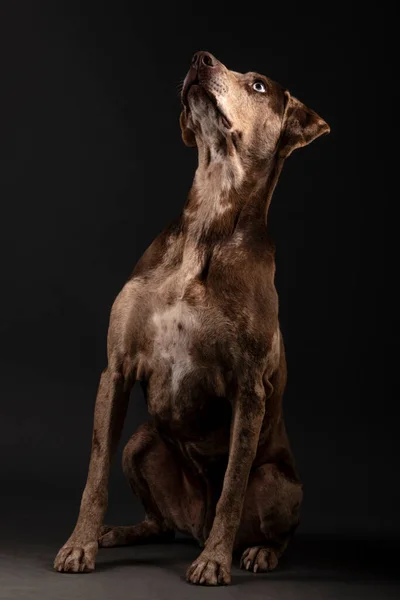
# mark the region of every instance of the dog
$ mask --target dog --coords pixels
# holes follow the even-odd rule
[[[180,124],[184,143],[198,150],[198,167],[182,213],[147,248],[112,306],[108,334],[108,365],[101,375],[95,407],[90,464],[75,530],[57,555],[53,566],[58,572],[92,572],[98,548],[174,539],[176,530],[193,536],[203,550],[189,567],[185,577],[191,584],[214,585],[229,584],[233,552],[242,552],[240,567],[256,573],[274,569],[298,523],[303,492],[287,436],[282,411],[282,398],[286,381],[285,351],[278,316],[278,298],[274,283],[274,246],[267,234],[267,217],[272,195],[285,160],[292,152],[331,130],[326,122],[273,80],[254,72],[243,74],[230,70],[207,51],[195,53],[182,87]],[[145,506],[145,521],[130,526],[101,527],[107,504],[110,461],[119,439],[134,381],[141,381],[151,419],[136,430],[123,451],[123,468],[132,489]]]

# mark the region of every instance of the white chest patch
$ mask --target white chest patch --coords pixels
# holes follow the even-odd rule
[[[192,337],[193,333],[198,327],[198,323],[196,315],[193,310],[183,301],[177,300],[174,305],[155,313],[152,318],[155,330],[153,357],[155,361],[160,360],[164,362],[165,366],[170,364],[172,373],[171,380],[171,385],[174,395],[178,392],[181,380],[185,375],[191,371],[193,367],[193,363],[190,351]]]
[[[278,369],[280,360],[280,346],[281,340],[280,329],[278,328],[275,332],[272,339],[270,351],[268,357],[268,362],[267,371],[268,375],[271,375]]]

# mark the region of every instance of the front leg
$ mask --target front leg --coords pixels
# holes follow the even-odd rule
[[[87,480],[82,497],[79,515],[74,531],[66,543],[59,551],[54,562],[54,568],[61,572],[87,572],[95,569],[95,560],[98,548],[98,538],[108,501],[108,483],[111,458],[117,446],[125,417],[129,398],[129,389],[122,374],[107,367],[101,376],[95,407],[91,454]]]
[[[229,458],[220,498],[217,504],[215,519],[203,551],[188,569],[186,577],[191,584],[218,585],[230,583],[230,573],[234,540],[239,526],[250,470],[256,453],[265,410],[266,395],[263,385],[249,384],[240,388],[233,404],[230,440]]]

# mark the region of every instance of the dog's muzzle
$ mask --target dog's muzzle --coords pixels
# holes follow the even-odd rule
[[[182,91],[182,103],[187,106],[187,98],[189,90],[193,85],[202,85],[212,76],[213,72],[218,66],[219,62],[212,54],[204,51],[201,51],[194,54],[190,68],[185,78]]]
[[[222,122],[227,129],[230,129],[232,125],[230,120],[222,109],[215,94],[215,88],[220,86],[219,82],[216,87],[216,82],[222,76],[222,72],[225,68],[210,52],[202,51],[194,54],[192,59],[191,66],[185,78],[183,86],[181,99],[184,106],[188,109],[188,95],[190,90],[193,86],[197,86],[201,87],[222,118]]]

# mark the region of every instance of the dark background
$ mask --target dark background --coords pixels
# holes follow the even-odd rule
[[[149,242],[181,211],[196,168],[196,151],[185,147],[180,139],[178,90],[195,50],[208,49],[234,71],[257,70],[278,81],[330,123],[332,133],[293,154],[286,163],[272,202],[268,226],[277,247],[277,287],[280,297],[280,318],[287,349],[289,379],[285,400],[287,427],[306,492],[300,534],[388,537],[400,534],[398,459],[398,407],[396,313],[397,266],[396,165],[398,122],[397,58],[393,16],[384,3],[359,8],[358,3],[290,3],[246,2],[239,6],[201,2],[127,3],[44,2],[3,2],[0,31],[2,73],[0,101],[1,113],[1,373],[0,456],[4,530],[39,531],[40,540],[52,535],[58,546],[74,526],[89,459],[93,407],[99,376],[106,363],[106,335],[111,304]],[[138,518],[117,457],[111,477],[109,514],[117,521],[133,522]],[[140,389],[135,388],[120,448],[146,413]]]

